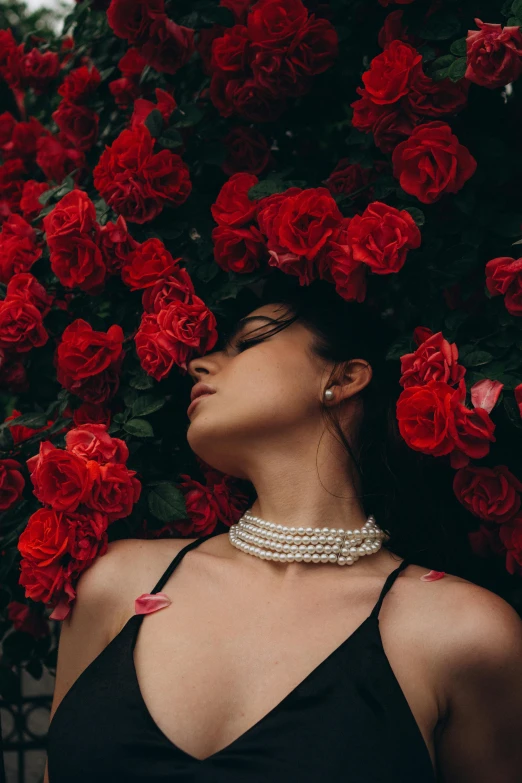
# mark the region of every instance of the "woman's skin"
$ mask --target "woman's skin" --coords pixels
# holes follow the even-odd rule
[[[233,548],[226,533],[213,537],[188,554],[162,590],[172,598],[172,605],[143,619],[134,654],[142,695],[155,722],[169,739],[195,758],[204,759],[229,745],[260,720],[362,623],[372,610],[388,574],[402,562],[384,547],[378,553],[361,558],[353,565],[267,562]],[[333,388],[334,399],[324,404],[341,407],[345,431],[352,438],[362,413],[356,394],[371,381],[371,366],[357,357],[347,363],[335,383],[327,383],[332,366],[308,352],[313,335],[299,322],[239,353],[235,341],[262,332],[269,321],[258,320],[245,324],[226,350],[212,352],[189,362],[190,376],[215,388],[216,393],[202,399],[192,410],[186,439],[195,453],[212,467],[252,482],[258,495],[252,513],[273,522],[294,526],[360,528],[366,519],[343,448],[326,428],[321,413],[325,388]],[[427,745],[439,781],[446,783],[519,783],[522,766],[522,622],[513,608],[496,594],[450,574],[435,582],[419,581],[428,569],[412,564],[402,572],[383,602],[379,617],[383,647]],[[151,590],[174,556],[189,540],[129,540],[110,543],[108,552],[81,575],[73,611],[62,625],[52,714],[73,682],[133,615],[135,597]],[[283,313],[277,305],[265,305],[250,313],[274,318]]]

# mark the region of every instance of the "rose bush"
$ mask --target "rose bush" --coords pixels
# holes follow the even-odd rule
[[[365,302],[389,328],[391,344],[385,362],[395,383],[395,423],[407,453],[436,478],[439,510],[454,541],[465,541],[476,579],[488,568],[487,580],[516,605],[522,576],[522,285],[519,127],[522,105],[522,7],[519,0],[503,3],[391,1],[306,3],[301,0],[179,0],[87,0],[74,6],[59,34],[45,38],[0,28],[0,85],[5,107],[0,114],[0,388],[5,412],[0,427],[0,613],[4,651],[0,667],[0,694],[13,699],[13,663],[36,674],[56,664],[55,624],[70,613],[80,575],[118,538],[192,537],[229,529],[253,500],[252,485],[216,471],[196,458],[187,445],[188,361],[218,347],[221,334],[258,300],[259,288],[268,278],[299,287],[321,280],[347,302]],[[419,501],[419,539],[427,512]]]

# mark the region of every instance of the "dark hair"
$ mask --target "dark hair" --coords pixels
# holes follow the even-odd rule
[[[446,553],[455,549],[454,538],[449,548],[445,525],[448,508],[452,509],[451,479],[443,462],[414,451],[406,445],[399,431],[396,416],[396,401],[402,389],[399,383],[401,361],[386,358],[389,349],[399,333],[390,317],[383,316],[372,304],[345,301],[327,281],[315,281],[308,286],[299,286],[297,279],[278,275],[266,280],[259,300],[255,304],[250,300],[250,311],[266,304],[283,304],[287,314],[274,316],[277,322],[271,327],[265,324],[250,331],[244,342],[259,342],[298,321],[308,328],[315,338],[311,345],[313,354],[335,364],[330,379],[334,382],[341,365],[353,358],[366,359],[372,368],[372,379],[360,393],[364,411],[356,443],[351,443],[340,425],[336,406],[325,406],[324,413],[327,425],[332,429],[344,446],[360,479],[361,493],[359,497],[366,514],[373,514],[378,524],[390,537],[385,544],[386,548],[402,557],[412,557],[420,565],[424,559],[431,569],[447,570]]]

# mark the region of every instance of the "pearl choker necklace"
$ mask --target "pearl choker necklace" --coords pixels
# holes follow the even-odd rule
[[[229,527],[229,539],[233,546],[249,554],[268,560],[283,562],[291,562],[336,563],[340,565],[352,565],[362,556],[376,553],[382,547],[382,542],[390,537],[376,525],[375,518],[371,514],[361,529],[347,530],[337,528],[289,527],[269,522],[251,514],[249,509],[240,519]]]

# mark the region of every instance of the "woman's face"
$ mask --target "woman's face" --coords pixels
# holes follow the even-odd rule
[[[187,439],[192,450],[205,462],[216,469],[239,478],[249,478],[249,456],[254,451],[276,453],[282,448],[295,452],[301,448],[309,448],[311,435],[315,446],[324,426],[321,414],[321,403],[330,368],[324,360],[312,356],[309,349],[313,336],[301,323],[295,322],[260,343],[240,349],[237,344],[241,339],[260,337],[274,326],[270,320],[290,315],[283,305],[271,304],[254,309],[247,317],[249,321],[243,324],[223,350],[211,352],[190,362],[187,369],[195,382],[203,382],[215,389],[215,393],[202,398],[191,411]]]

